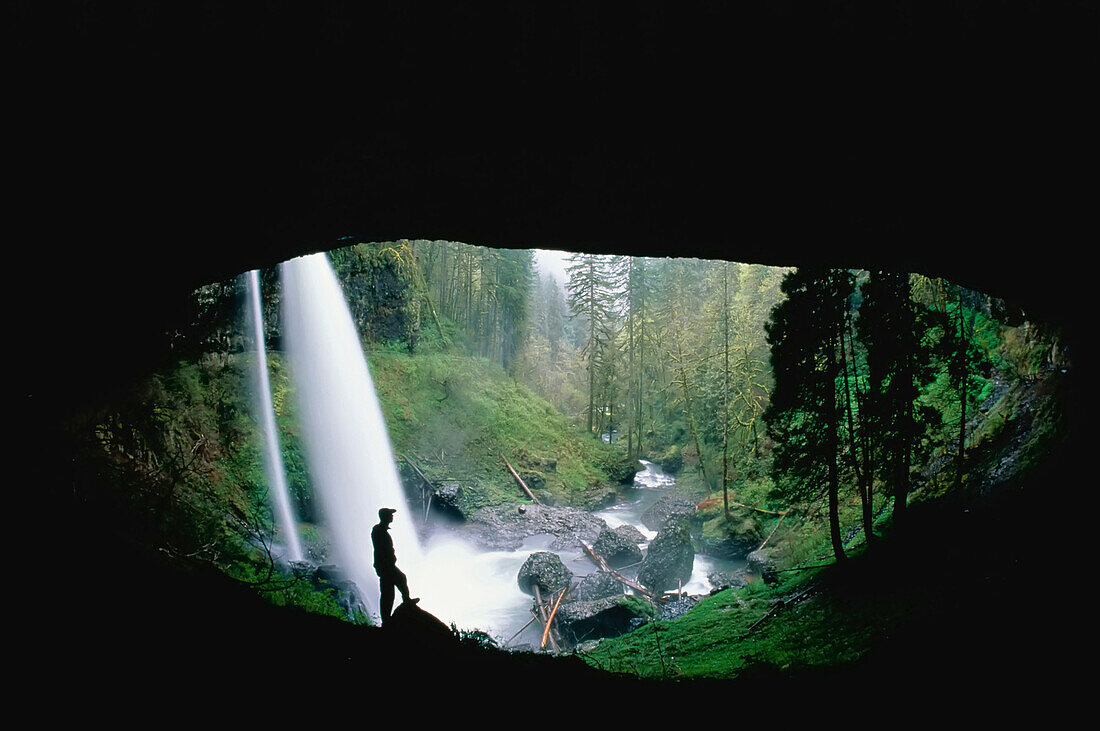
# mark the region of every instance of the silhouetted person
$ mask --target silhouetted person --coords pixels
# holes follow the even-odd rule
[[[396,567],[396,557],[392,538],[389,532],[395,510],[391,508],[383,508],[378,511],[380,522],[373,528],[371,533],[374,551],[374,566],[379,579],[381,597],[380,602],[380,611],[383,624],[390,618],[395,597],[395,587],[400,591],[403,603],[416,603],[420,598],[410,597],[406,575]]]

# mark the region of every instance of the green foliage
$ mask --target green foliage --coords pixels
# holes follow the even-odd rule
[[[568,502],[591,487],[609,482],[609,472],[622,462],[622,450],[578,433],[570,421],[491,361],[452,353],[409,354],[387,349],[369,353],[370,366],[395,452],[412,458],[429,478],[459,481],[469,510],[524,497],[502,461],[506,458],[518,472],[536,476],[543,488],[557,499]]]
[[[254,561],[241,561],[231,566],[228,572],[231,576],[254,587],[260,596],[273,605],[285,607],[296,607],[314,614],[329,616],[362,625],[372,624],[370,617],[361,611],[355,611],[350,616],[337,597],[338,588],[334,587],[316,586],[303,577],[274,572],[271,566]]]

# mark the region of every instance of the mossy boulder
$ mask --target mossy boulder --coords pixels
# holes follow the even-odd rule
[[[679,445],[672,445],[655,460],[667,474],[677,474],[683,469],[683,456]]]
[[[558,555],[547,551],[539,551],[530,555],[521,568],[517,578],[521,590],[534,597],[536,585],[541,594],[545,597],[570,585],[572,581],[573,574],[563,563]]]
[[[639,460],[630,457],[624,452],[617,451],[604,460],[603,467],[612,483],[620,485],[628,485],[633,482],[635,474],[644,470],[644,466]]]

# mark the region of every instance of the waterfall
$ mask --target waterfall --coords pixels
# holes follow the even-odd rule
[[[287,558],[291,561],[301,561],[303,557],[293,511],[291,507],[274,415],[265,345],[259,277],[256,269],[249,272],[248,281],[256,356],[257,384],[256,388],[263,427],[264,441],[265,467],[270,488],[269,492],[283,537],[287,544]]]
[[[387,430],[364,353],[343,292],[333,270],[324,253],[291,259],[280,266],[284,291],[283,332],[295,386],[305,454],[337,563],[346,577],[355,583],[372,613],[377,616],[379,589],[373,566],[373,548],[370,537],[371,528],[378,522],[378,508],[391,507],[397,510],[391,529],[399,567],[408,574],[413,594],[419,593],[417,581],[421,549],[396,467]]]

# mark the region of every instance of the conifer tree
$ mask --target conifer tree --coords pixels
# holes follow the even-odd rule
[[[866,417],[869,421],[875,444],[872,451],[891,481],[893,498],[893,518],[896,524],[904,523],[909,485],[909,473],[915,448],[933,418],[934,410],[922,406],[919,399],[921,389],[932,379],[931,352],[923,344],[927,323],[921,318],[912,298],[909,275],[895,272],[875,271],[862,288],[863,298],[858,324],[859,337],[866,347],[870,382]]]
[[[769,435],[776,443],[774,466],[778,485],[788,499],[813,500],[822,492],[827,492],[830,538],[837,562],[845,559],[839,520],[839,415],[837,385],[840,374],[838,358],[845,306],[853,287],[852,277],[847,271],[821,268],[800,268],[788,274],[781,283],[786,299],[776,306],[766,327],[775,382],[770,404],[765,415]]]
[[[590,433],[594,430],[597,387],[600,368],[609,358],[613,332],[612,323],[614,301],[608,257],[585,253],[571,255],[567,271],[569,278],[567,289],[570,318],[584,320],[585,339],[580,353],[585,360],[588,377],[588,402],[586,418],[587,429]]]

